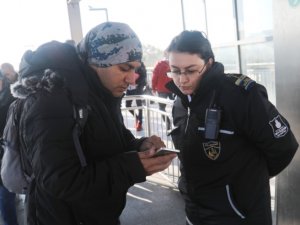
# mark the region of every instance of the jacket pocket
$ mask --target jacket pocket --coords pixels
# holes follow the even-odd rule
[[[207,216],[223,216],[235,218],[238,218],[242,220],[246,218],[244,213],[236,202],[232,194],[230,189],[230,185],[227,185],[213,188],[209,188],[209,187],[205,190],[196,190],[194,185],[188,185],[188,193],[192,201],[199,207],[200,211],[206,212]]]

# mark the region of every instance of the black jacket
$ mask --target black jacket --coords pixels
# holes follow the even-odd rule
[[[1,73],[0,75],[0,79],[1,79],[3,83],[2,86],[2,90],[0,90],[0,137],[2,136],[6,121],[6,120],[8,109],[10,105],[14,100],[14,98],[11,93],[10,90],[10,85],[9,81],[5,78],[1,77]]]
[[[0,141],[2,137],[6,122],[7,114],[10,105],[15,99],[12,95],[10,89],[10,82],[5,78],[0,76],[0,80],[1,78],[3,83],[2,88],[2,90],[0,90]],[[0,142],[0,167],[1,167],[3,154],[4,154],[4,150]],[[2,180],[0,175],[0,185],[2,185]]]
[[[146,174],[136,152],[142,141],[137,139],[124,126],[120,109],[121,98],[115,98],[102,86],[95,72],[85,66],[84,74],[88,87],[88,101],[89,111],[88,118],[80,138],[87,161],[88,167],[82,168],[74,146],[72,135],[74,121],[72,104],[66,90],[62,88],[40,89],[26,98],[21,120],[22,135],[26,150],[32,164],[35,177],[35,181],[31,185],[29,196],[30,214],[28,219],[30,224],[49,225],[73,225],[77,224],[94,225],[113,225],[118,224],[118,219],[125,206],[126,198],[126,193],[129,187],[136,183],[145,181]],[[64,65],[59,65],[58,74]]]
[[[269,178],[278,174],[290,163],[297,149],[298,145],[287,121],[268,100],[265,88],[251,80],[247,77],[239,74],[224,74],[223,65],[215,62],[211,69],[204,75],[196,92],[192,97],[191,103],[188,101],[188,97],[182,94],[172,81],[166,86],[178,96],[174,103],[173,114],[175,128],[171,134],[176,148],[180,149],[180,159],[182,163],[182,181],[180,187],[198,207],[201,212],[197,215],[202,225],[211,224],[234,225],[242,223],[260,225],[271,225],[270,193],[269,188]],[[206,111],[209,108],[220,111],[221,115],[218,132],[218,137],[210,139],[205,138],[205,125]]]

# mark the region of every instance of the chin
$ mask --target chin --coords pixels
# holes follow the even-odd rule
[[[112,94],[114,95],[112,96],[117,97],[122,97],[123,96],[125,92],[116,92]]]
[[[181,92],[185,95],[191,95],[193,92],[189,90],[181,90]]]

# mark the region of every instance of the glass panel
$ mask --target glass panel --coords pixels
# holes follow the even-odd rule
[[[213,46],[214,45],[225,43],[232,42],[236,40],[235,17],[233,4],[233,0],[210,0],[206,1],[207,13],[208,36]]]
[[[268,36],[273,36],[273,23],[272,0],[263,0],[265,1],[257,0],[237,0],[238,12],[238,20],[240,40],[245,39],[253,37]]]
[[[215,60],[222,63],[224,65],[226,74],[227,73],[238,73],[239,71],[238,56],[237,47],[224,47],[220,48],[215,48],[213,49],[215,56]]]
[[[204,1],[194,0],[184,0],[183,2],[184,6],[184,10],[185,24],[186,30],[198,30],[203,31],[206,33],[207,33],[206,28],[205,18],[205,14]]]
[[[241,46],[242,73],[250,77],[257,82],[265,86],[268,92],[269,99],[274,105],[276,104],[275,81],[274,55],[273,42],[266,42],[268,43],[253,44],[249,45]]]

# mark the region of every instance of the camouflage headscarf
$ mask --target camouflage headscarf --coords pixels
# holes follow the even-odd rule
[[[118,64],[133,61],[141,61],[142,57],[142,48],[141,43],[139,39],[135,33],[127,24],[115,22],[105,22],[95,27],[89,31],[85,37],[81,40],[77,46],[77,51],[80,57],[83,61],[98,67],[107,67]]]

